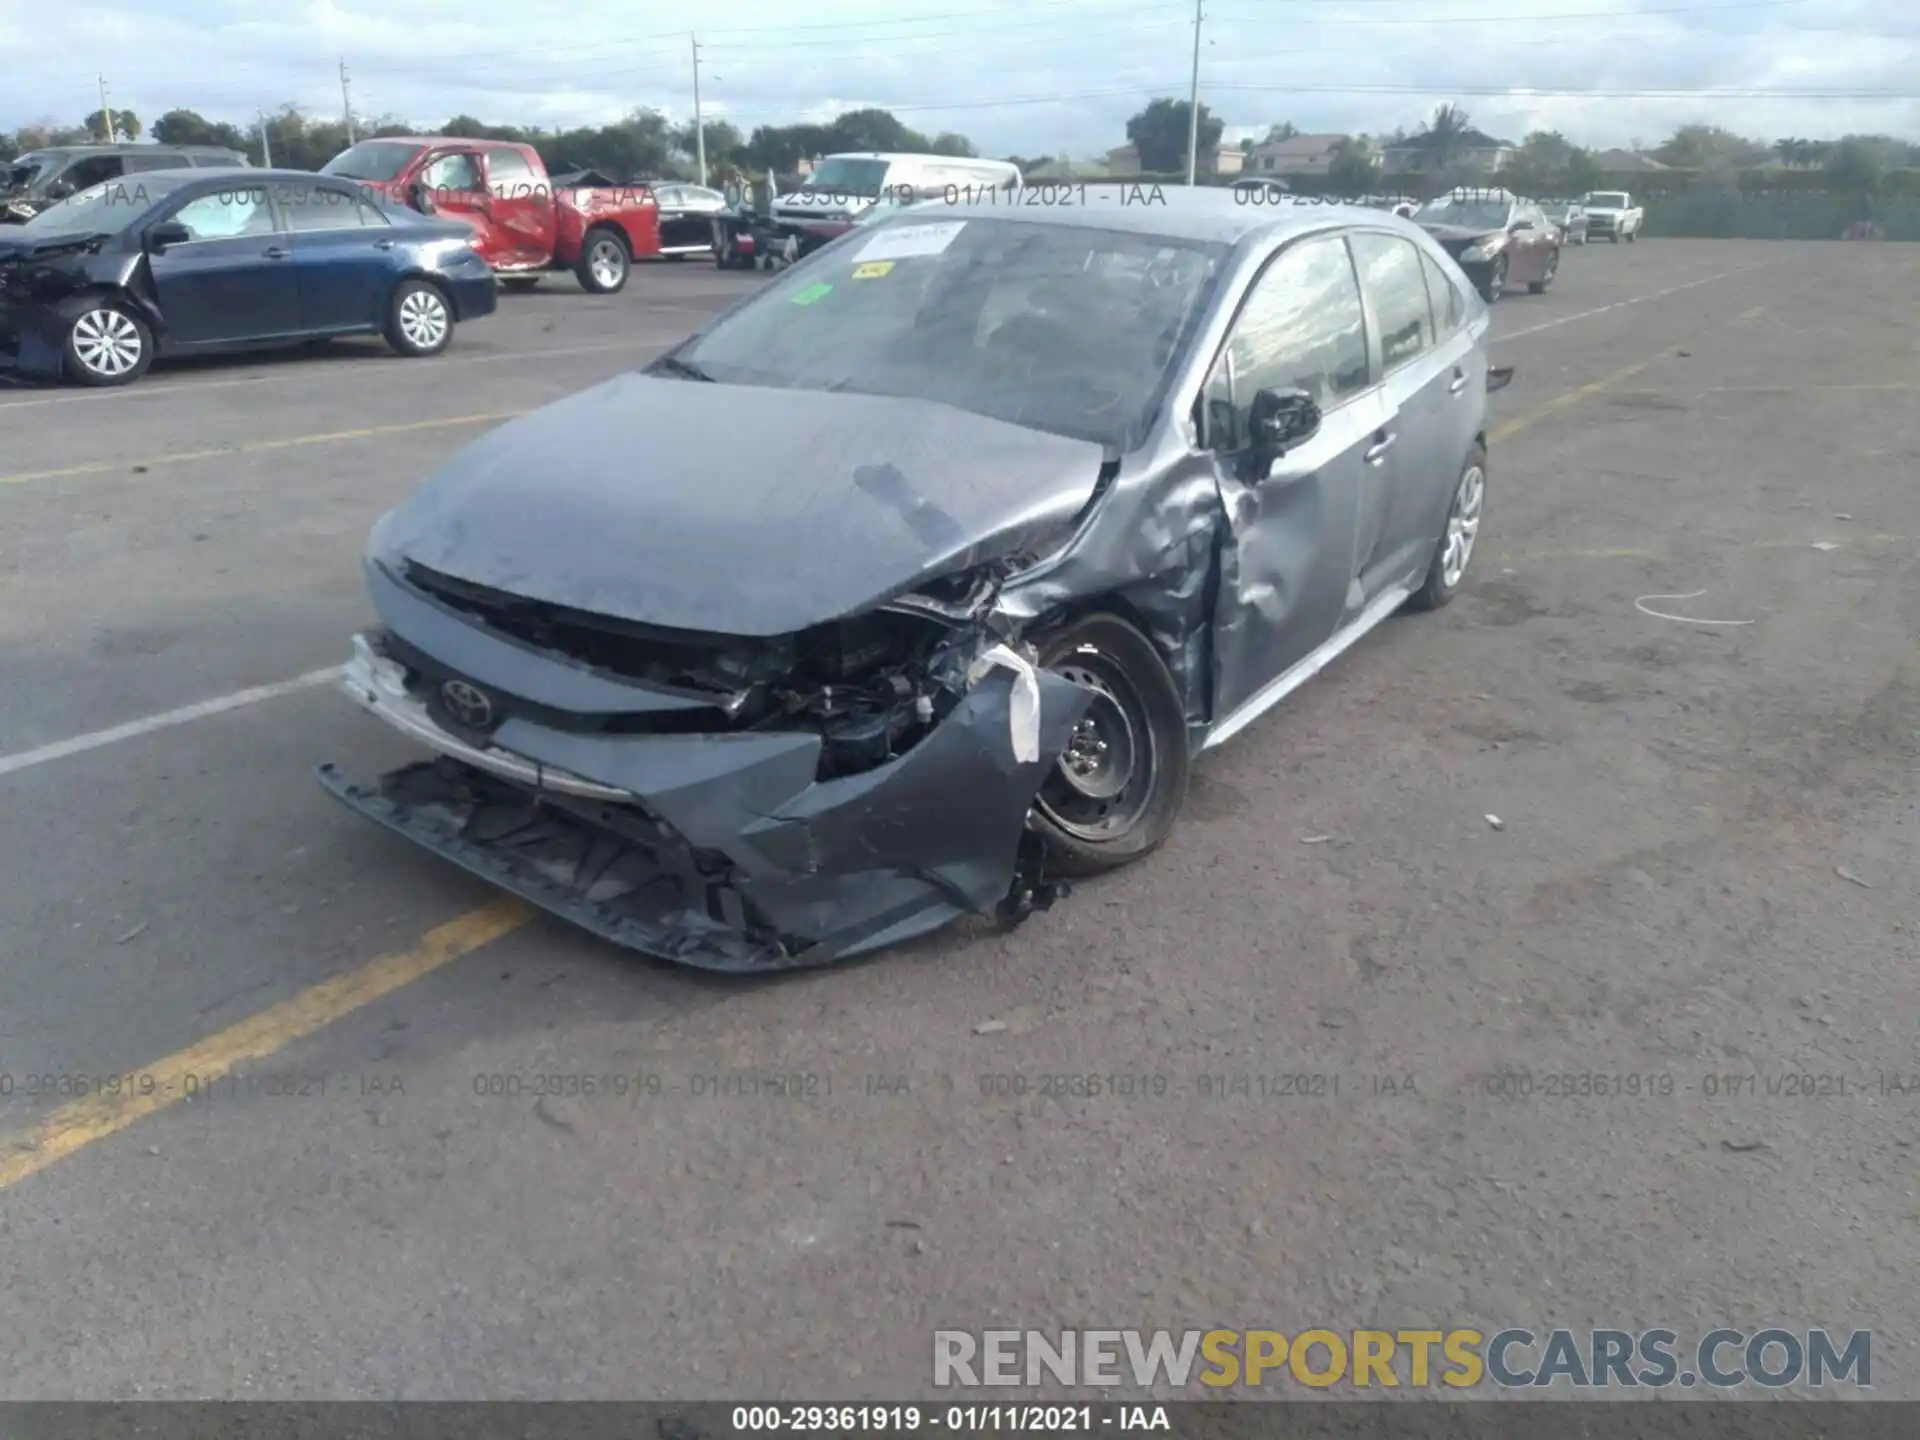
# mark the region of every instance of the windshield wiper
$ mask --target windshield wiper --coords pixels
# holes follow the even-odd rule
[[[687,379],[710,383],[716,383],[713,376],[693,363],[671,356],[664,356],[657,360],[650,369],[679,376]]]

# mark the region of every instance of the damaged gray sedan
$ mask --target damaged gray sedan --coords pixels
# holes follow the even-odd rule
[[[1059,893],[1053,876],[1085,876],[1147,855],[1174,827],[1198,753],[1229,738],[1397,609],[1442,606],[1461,586],[1483,520],[1487,397],[1511,372],[1488,371],[1485,308],[1445,252],[1414,226],[1380,211],[1240,206],[1227,191],[1178,191],[1150,206],[1117,190],[1072,207],[989,204],[921,209],[845,236],[746,299],[654,364],[507,424],[472,444],[374,529],[366,570],[381,628],[356,637],[344,687],[364,707],[434,754],[363,786],[322,766],[325,787],[357,811],[477,874],[626,947],[701,967],[748,972],[824,963],[894,944],[973,912],[1016,919]]]

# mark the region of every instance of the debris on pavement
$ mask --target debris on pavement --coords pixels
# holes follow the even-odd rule
[[[115,945],[126,944],[143,933],[149,928],[150,922],[143,921],[116,939]]]
[[[1005,1031],[1008,1027],[1007,1022],[1003,1020],[988,1020],[977,1024],[973,1027],[975,1035],[985,1035]]]
[[[1499,816],[1489,813],[1484,817],[1487,824],[1496,831],[1502,831],[1505,827],[1504,821]]]
[[[1721,1144],[1723,1149],[1732,1153],[1748,1153],[1763,1150],[1770,1148],[1764,1140],[1756,1139],[1748,1140],[1723,1140]]]
[[[1300,843],[1307,845],[1316,845],[1329,842],[1333,837],[1329,835],[1302,836]]]
[[[1856,875],[1843,866],[1835,866],[1835,874],[1840,878],[1862,888],[1873,888],[1872,884]]]

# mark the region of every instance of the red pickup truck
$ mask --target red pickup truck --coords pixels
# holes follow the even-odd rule
[[[545,272],[570,268],[588,292],[609,295],[625,286],[633,260],[660,253],[659,205],[647,186],[555,186],[538,152],[524,144],[441,136],[403,136],[372,139],[351,146],[323,166],[321,173],[358,180],[380,199],[440,216],[461,218],[475,230],[474,245],[506,289],[531,289]]]

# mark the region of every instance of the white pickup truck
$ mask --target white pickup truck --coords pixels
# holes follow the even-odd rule
[[[1630,243],[1635,240],[1644,223],[1644,212],[1628,192],[1603,191],[1589,193],[1582,202],[1588,221],[1587,238],[1591,241],[1605,239],[1617,244],[1624,238]]]

